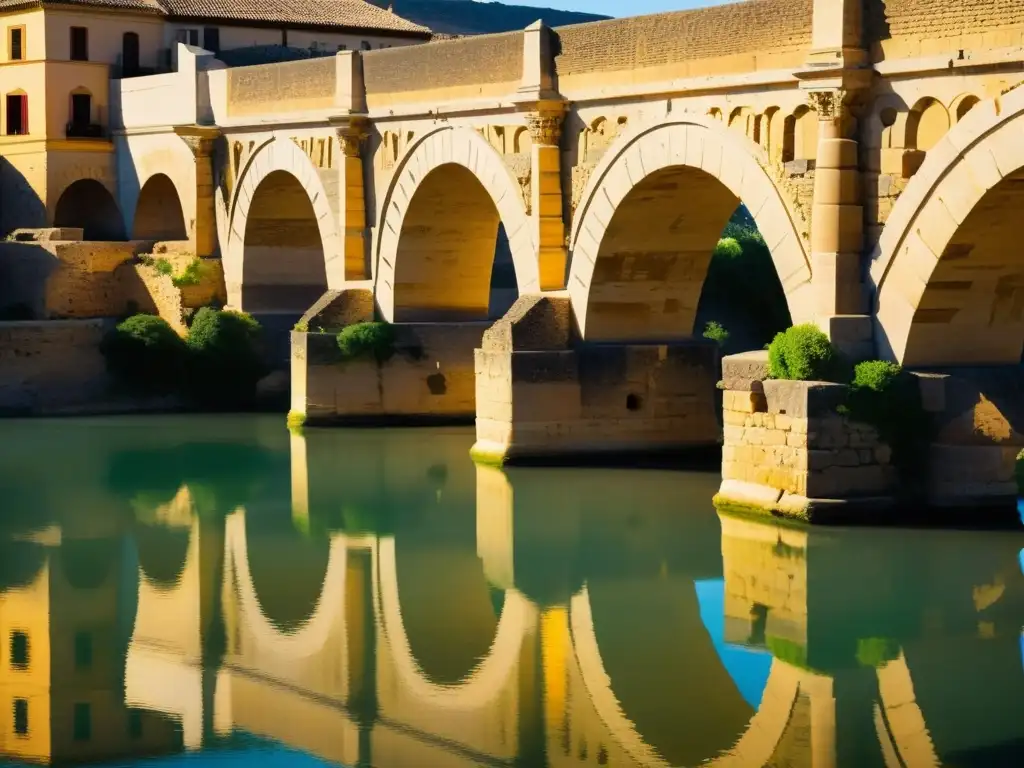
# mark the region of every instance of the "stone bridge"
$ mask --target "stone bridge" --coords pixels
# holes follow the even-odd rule
[[[817,322],[841,349],[917,367],[1018,364],[1024,342],[1024,273],[1014,232],[1024,170],[1024,6],[992,0],[966,4],[945,0],[760,0],[711,8],[548,29],[538,24],[519,32],[231,70],[198,48],[182,53],[179,73],[120,81],[113,111],[119,116],[117,196],[132,237],[188,237],[200,256],[222,259],[229,304],[290,325],[306,315],[293,339],[293,408],[313,419],[366,414],[477,417],[479,446],[489,454],[561,452],[592,446],[623,448],[713,440],[714,351],[695,339],[695,316],[712,251],[736,206],[745,204],[769,247],[793,322]],[[340,374],[329,358],[334,342],[315,332],[375,317],[399,324],[400,346],[425,353],[396,359],[382,372]],[[482,331],[509,310],[482,342]]]

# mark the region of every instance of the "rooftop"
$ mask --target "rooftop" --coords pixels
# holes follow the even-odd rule
[[[427,36],[431,33],[428,28],[414,23],[394,13],[361,0],[289,0],[283,3],[276,0],[0,0],[0,11],[41,5],[86,6],[120,10],[149,12],[177,18],[207,19],[225,21],[357,29],[362,30]]]

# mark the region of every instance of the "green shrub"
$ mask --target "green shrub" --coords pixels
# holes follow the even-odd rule
[[[829,380],[835,376],[837,365],[837,355],[826,334],[813,324],[802,324],[790,328],[776,335],[769,347],[769,375],[775,379],[808,381]]]
[[[188,264],[185,269],[180,275],[172,277],[172,284],[176,287],[194,286],[200,284],[202,277],[203,266],[200,258],[196,258]]]
[[[705,338],[714,341],[721,347],[725,347],[730,337],[730,333],[719,323],[715,321],[710,321],[706,324],[703,336]]]
[[[718,259],[742,259],[744,251],[741,243],[734,237],[725,237],[719,240],[714,252],[713,258]]]
[[[266,371],[261,340],[262,330],[258,322],[248,314],[205,307],[195,314],[190,327],[187,342],[189,353],[189,394],[198,402],[213,406],[247,406],[255,397],[256,384]]]
[[[908,480],[919,479],[926,468],[926,449],[931,437],[931,422],[923,407],[917,380],[894,363],[875,360],[860,363],[855,366],[845,413],[852,419],[872,426],[879,432],[879,438],[892,449],[892,465]]]
[[[880,668],[899,657],[901,648],[898,642],[889,638],[876,638],[860,638],[857,642],[856,659],[861,666],[872,668]]]
[[[161,257],[154,260],[152,264],[158,273],[162,275],[171,276],[173,273],[173,267],[169,260]]]
[[[174,391],[181,384],[185,352],[185,343],[164,319],[146,314],[137,314],[119,323],[101,342],[101,351],[105,358],[108,371],[125,387],[141,394],[167,394]]]
[[[343,362],[359,359],[374,359],[380,362],[385,362],[393,356],[395,351],[395,334],[394,327],[390,324],[382,322],[366,322],[345,327],[337,335],[337,342]]]

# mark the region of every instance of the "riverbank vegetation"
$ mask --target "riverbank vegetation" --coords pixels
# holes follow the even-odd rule
[[[249,408],[255,399],[257,382],[267,371],[262,348],[262,328],[249,314],[204,307],[193,315],[186,337],[179,336],[164,319],[153,315],[138,314],[123,320],[104,339],[101,346],[108,370],[120,387],[131,393],[142,396],[177,396],[194,406],[218,410]]]

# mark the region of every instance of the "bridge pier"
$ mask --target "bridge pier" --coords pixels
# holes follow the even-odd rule
[[[522,296],[507,314],[485,333],[481,347],[475,351],[477,435],[473,455],[483,462],[500,463],[579,455],[660,452],[716,444],[720,435],[714,407],[718,346],[703,340],[687,340],[665,344],[580,344],[573,338],[570,300],[566,295]]]
[[[898,468],[891,449],[872,426],[854,421],[846,413],[847,386],[823,382],[775,381],[768,378],[766,352],[755,352],[727,357],[723,362],[723,422],[722,486],[715,500],[718,504],[817,522],[891,520],[917,515],[925,506],[966,522],[1016,519],[1017,486],[1014,463],[1024,444],[1020,393],[1024,385],[1020,367],[957,369],[917,374],[931,435],[921,435],[921,450],[927,452],[923,479],[910,478]]]

